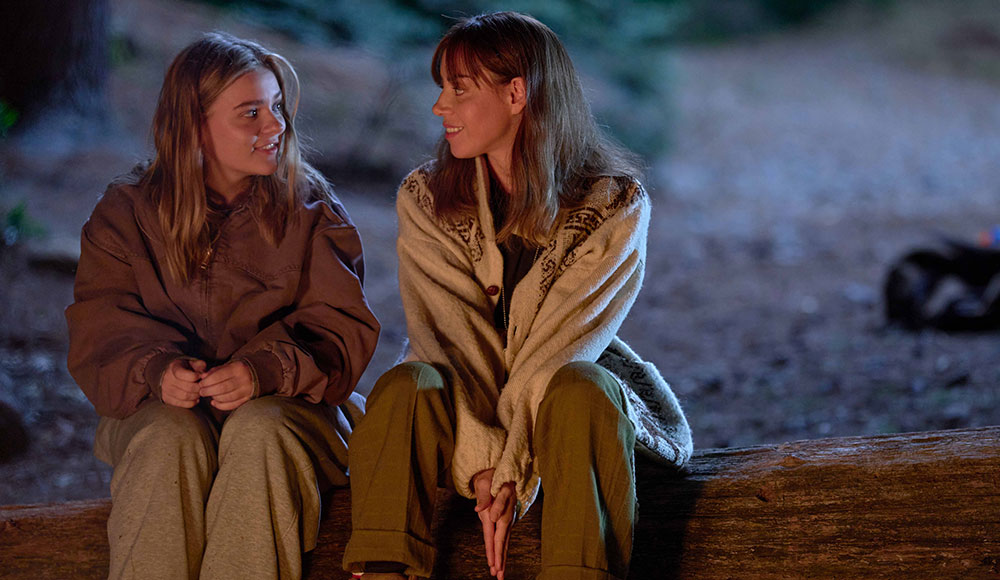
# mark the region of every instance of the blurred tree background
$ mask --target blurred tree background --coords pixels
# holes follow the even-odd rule
[[[570,0],[498,2],[494,0],[370,0],[365,2],[313,0],[194,0],[221,9],[235,20],[256,23],[304,45],[356,48],[389,65],[386,78],[357,122],[366,137],[319,162],[324,168],[350,179],[370,180],[389,171],[405,169],[409,162],[397,163],[394,147],[380,147],[382,138],[413,143],[412,129],[394,126],[388,119],[401,112],[392,110],[408,99],[399,95],[417,85],[426,95],[428,50],[456,17],[503,9],[530,12],[553,28],[566,42],[592,90],[595,113],[616,137],[649,160],[662,155],[670,146],[671,107],[669,66],[665,61],[665,48],[679,44],[713,43],[805,25],[848,0]],[[61,126],[63,137],[83,139],[86,131],[107,121],[105,89],[109,66],[127,66],[139,43],[126,28],[108,30],[110,9],[106,0],[38,4],[19,0],[12,7],[21,17],[5,19],[0,57],[0,137],[10,130],[22,133],[41,121]],[[863,5],[886,8],[893,0],[862,0]],[[424,114],[419,121],[427,128],[434,121]],[[130,8],[117,2],[115,13],[128,12]]]
[[[743,36],[757,35],[807,24],[846,0],[555,0],[548,1],[516,0],[501,2],[493,0],[371,0],[363,2],[312,0],[202,0],[263,24],[301,42],[360,47],[394,63],[394,84],[390,99],[404,86],[413,86],[413,80],[428,80],[428,47],[432,47],[456,18],[500,9],[528,12],[550,26],[566,43],[577,64],[599,90],[593,91],[595,115],[620,141],[649,160],[662,155],[670,145],[671,108],[665,51],[667,47],[683,43],[716,43]],[[368,177],[386,167],[362,147],[366,155],[348,155],[341,167],[326,167],[343,175],[345,169],[355,172],[376,161]],[[886,8],[892,0],[866,0],[868,6]]]

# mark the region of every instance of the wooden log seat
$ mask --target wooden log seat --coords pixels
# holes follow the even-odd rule
[[[630,579],[746,579],[750,578],[885,579],[1000,579],[1000,427],[863,437],[833,438],[742,448],[699,450],[683,474],[657,466],[641,458],[637,462],[639,509]],[[0,507],[0,577],[7,579],[106,578],[108,553],[105,526],[111,503],[105,499],[46,505]],[[435,579],[489,578],[479,525],[470,501],[440,489],[435,527],[440,552]],[[350,491],[340,488],[329,495],[318,548],[307,556],[308,579],[348,578],[340,569],[341,554],[350,534]],[[506,578],[513,580],[533,578],[539,564],[541,503],[514,526]]]

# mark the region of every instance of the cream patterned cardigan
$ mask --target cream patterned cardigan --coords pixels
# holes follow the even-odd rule
[[[413,171],[402,183],[397,196],[399,281],[407,323],[409,344],[405,359],[428,362],[443,371],[453,390],[456,426],[452,473],[457,491],[468,497],[475,497],[468,483],[477,472],[495,467],[492,490],[495,495],[504,482],[515,481],[522,514],[534,500],[541,482],[533,464],[532,433],[536,413],[551,376],[562,366],[573,361],[595,361],[619,378],[626,394],[627,411],[642,447],[666,462],[682,466],[693,452],[690,430],[675,395],[653,365],[643,361],[615,335],[639,292],[644,272],[646,237],[650,212],[649,198],[639,182],[628,178],[602,178],[593,185],[584,206],[561,214],[555,235],[539,253],[533,266],[507,299],[511,301],[506,350],[494,326],[493,312],[502,295],[487,293],[489,287],[501,288],[504,262],[496,242],[492,216],[489,209],[484,159],[477,159],[477,214],[457,221],[435,219],[432,193],[428,188],[426,166]]]

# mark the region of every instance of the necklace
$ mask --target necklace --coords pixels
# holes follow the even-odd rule
[[[509,317],[505,293],[505,288],[506,284],[502,283],[500,289],[500,293],[503,327],[506,331],[509,327]],[[540,254],[541,248],[539,245],[536,250],[532,259],[531,266],[529,269],[533,268]]]
[[[223,226],[226,219],[232,212],[214,209],[210,206],[206,216],[206,220],[208,227],[208,244],[204,251],[202,261],[200,267],[203,271],[207,269],[211,260],[215,247],[221,236]]]
[[[501,305],[503,317],[503,326],[504,330],[508,330],[508,313],[506,305],[505,294],[505,285],[501,284]]]

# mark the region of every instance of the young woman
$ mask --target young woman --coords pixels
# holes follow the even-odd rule
[[[432,75],[442,90],[432,112],[442,118],[444,134],[436,160],[409,174],[398,191],[399,277],[409,336],[408,360],[381,377],[368,400],[368,413],[356,432],[351,454],[353,533],[344,557],[345,568],[366,577],[430,576],[435,556],[430,530],[436,485],[449,483],[476,502],[490,573],[503,579],[510,524],[530,506],[542,484],[544,489],[541,578],[625,578],[629,564],[635,508],[633,465],[635,440],[665,461],[682,465],[692,452],[691,434],[676,399],[657,371],[614,337],[641,287],[650,204],[630,155],[600,136],[567,53],[554,33],[532,17],[505,11],[461,20],[442,38],[432,60]]]
[[[347,439],[356,416],[352,393],[375,348],[379,328],[362,291],[363,263],[359,234],[321,175],[301,159],[294,125],[299,83],[288,61],[256,44],[222,34],[211,34],[185,48],[169,66],[154,117],[155,160],[109,186],[83,229],[74,303],[66,310],[70,334],[69,369],[100,415],[95,454],[114,467],[109,527],[111,578],[299,578],[302,553],[316,546],[322,490],[331,485],[346,485]]]

